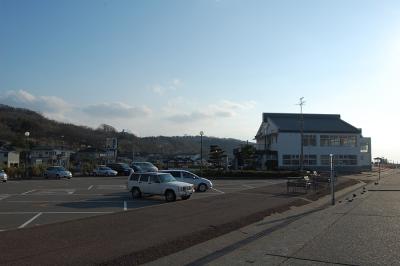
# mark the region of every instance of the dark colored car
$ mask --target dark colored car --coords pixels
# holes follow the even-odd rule
[[[144,172],[142,173],[149,172],[157,172],[158,170],[158,168],[151,163],[149,162],[133,162],[131,165],[135,172]]]
[[[129,176],[131,172],[135,171],[127,164],[125,163],[110,163],[106,166],[118,172],[118,176],[119,175]]]

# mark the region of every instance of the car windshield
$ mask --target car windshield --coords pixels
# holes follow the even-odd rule
[[[151,163],[145,162],[139,162],[141,163],[136,163],[132,164],[140,168],[145,169],[150,169],[154,167]]]
[[[176,181],[176,179],[170,174],[161,174],[163,175],[159,175],[161,183],[166,183]]]
[[[65,171],[67,170],[63,167],[55,167],[54,170],[59,171]]]

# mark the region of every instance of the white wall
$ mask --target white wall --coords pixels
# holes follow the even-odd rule
[[[356,134],[348,134],[326,133],[321,134],[305,133],[305,135],[316,135],[317,141],[317,146],[304,146],[303,152],[305,155],[308,154],[317,155],[317,165],[321,165],[320,159],[320,155],[338,154],[343,155],[357,155],[357,166],[364,165],[364,164],[360,162],[360,136],[361,135],[357,134],[357,143],[356,147],[338,146],[329,147],[325,146],[320,146],[320,135],[342,135],[347,136],[352,135],[354,136]],[[274,150],[278,151],[278,165],[283,166],[282,158],[284,154],[301,154],[301,133],[279,133],[278,138],[278,143],[270,150]]]

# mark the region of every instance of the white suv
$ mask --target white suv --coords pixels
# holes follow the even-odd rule
[[[8,178],[8,177],[4,170],[0,170],[0,180],[4,181],[2,182],[7,182]]]
[[[170,173],[176,180],[181,181],[193,184],[196,191],[203,192],[213,187],[213,185],[211,181],[205,178],[200,177],[195,174],[185,170],[162,170],[159,172]]]
[[[171,201],[175,201],[178,196],[183,200],[189,199],[192,194],[194,190],[193,185],[188,183],[176,181],[174,177],[168,173],[131,173],[128,179],[127,186],[128,189],[132,194],[133,199],[137,199],[144,195],[164,195],[167,202]]]

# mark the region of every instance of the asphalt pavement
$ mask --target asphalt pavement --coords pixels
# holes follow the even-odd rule
[[[70,179],[60,179],[10,180],[6,183],[0,183],[0,231],[37,226],[52,223],[79,219],[94,216],[126,211],[135,209],[159,205],[165,203],[164,198],[160,196],[145,197],[144,199],[133,200],[126,189],[126,185],[127,177],[79,177]],[[194,200],[242,190],[280,183],[283,180],[214,180],[214,188],[202,193],[194,193],[190,200]]]

